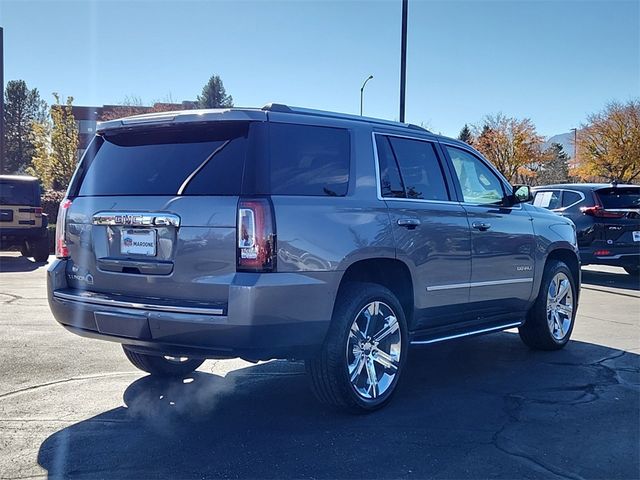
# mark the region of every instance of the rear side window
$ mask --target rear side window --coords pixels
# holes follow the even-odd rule
[[[405,190],[402,181],[397,163],[387,136],[376,135],[376,142],[379,166],[381,186],[381,192],[383,197],[405,197]]]
[[[2,179],[0,182],[0,204],[5,205],[15,205],[40,206],[40,190],[39,186],[36,182],[15,180],[6,180]]]
[[[91,158],[85,158],[87,165],[79,191],[79,196],[144,195],[236,195],[240,193],[247,146],[248,122],[231,124],[212,124],[185,128],[159,129],[144,131],[133,131],[108,135],[101,138]]]
[[[564,191],[562,198],[562,207],[564,208],[573,206],[582,200],[583,197],[577,192],[568,191]]]
[[[345,129],[300,125],[272,123],[270,127],[270,191],[274,195],[345,196],[348,188],[350,161],[350,145],[349,132]]]
[[[612,187],[609,188],[597,190],[596,193],[600,200],[604,209],[636,209],[640,208],[640,188],[628,187]]]
[[[388,140],[400,170],[407,198],[447,201],[449,196],[444,177],[434,145],[430,142],[389,136]]]
[[[561,192],[556,190],[552,191],[540,191],[536,192],[533,203],[533,205],[551,210],[557,209],[561,207]]]

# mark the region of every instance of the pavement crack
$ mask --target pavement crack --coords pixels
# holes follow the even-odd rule
[[[0,294],[0,303],[6,305],[12,304],[13,302],[24,299],[24,297],[17,295],[3,292],[1,293]],[[11,297],[7,300],[2,300],[2,297]]]
[[[507,428],[512,425],[519,422],[519,415],[524,406],[529,401],[523,397],[520,397],[513,394],[508,394],[504,396],[505,410],[507,414],[507,419],[504,423],[493,435],[490,443],[497,449],[507,455],[518,459],[523,462],[529,464],[534,468],[541,470],[545,473],[561,479],[584,480],[582,476],[564,471],[561,469],[544,463],[535,458],[535,456],[528,454],[520,449],[516,450],[510,447],[514,444],[506,441],[504,446],[501,438]]]
[[[141,372],[114,372],[112,373],[106,373],[94,375],[80,376],[57,380],[27,387],[0,394],[0,399],[8,398],[15,395],[42,388],[54,385],[86,380],[100,378],[104,378],[112,376],[119,376],[139,374]]]

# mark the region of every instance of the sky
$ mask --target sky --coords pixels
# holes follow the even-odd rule
[[[326,1],[322,0],[275,1],[117,0],[82,0],[70,1],[0,0],[0,24],[4,29],[5,80],[22,79],[39,90],[44,100],[53,101],[52,92],[73,96],[75,105],[116,104],[135,96],[144,102],[194,100],[212,74],[220,75],[236,106],[261,106],[270,102],[358,114],[361,84],[368,75],[374,76],[365,89],[364,114],[397,121],[399,115],[401,0]],[[626,101],[640,96],[640,0],[579,1],[409,0],[406,105],[406,120],[449,136],[457,136],[464,123],[479,125],[487,114],[501,113],[518,118],[531,118],[543,136],[566,132],[586,121],[587,115],[600,110],[611,100]]]

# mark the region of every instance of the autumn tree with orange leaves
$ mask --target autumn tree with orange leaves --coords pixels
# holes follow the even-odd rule
[[[577,159],[579,166],[572,172],[583,180],[594,180],[617,181],[621,183],[631,183],[640,181],[640,100],[636,99],[625,103],[615,102],[610,103],[600,112],[590,115],[586,124],[582,125],[577,134]]]
[[[481,152],[487,159],[491,161],[506,178],[513,183],[535,183],[535,179],[542,167],[549,159],[549,155],[543,151],[544,138],[538,134],[534,125],[531,120],[526,118],[521,120],[500,114],[486,116],[482,125],[473,127],[475,131],[473,146]]]

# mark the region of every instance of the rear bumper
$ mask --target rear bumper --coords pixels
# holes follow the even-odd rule
[[[274,358],[307,358],[315,355],[323,341],[329,326],[335,296],[341,272],[316,272],[308,274],[279,273],[275,274],[240,273],[235,275],[229,287],[229,303],[219,308],[197,308],[163,304],[163,305],[116,300],[111,302],[102,298],[89,298],[80,291],[70,290],[67,286],[64,261],[55,261],[48,270],[48,294],[49,304],[56,320],[72,332],[82,336],[113,341],[126,344],[141,352],[169,354],[208,358],[228,358],[239,357],[251,360],[260,360]]]
[[[623,249],[609,248],[610,254],[606,255],[596,255],[593,253],[597,250],[592,248],[586,249],[580,249],[580,257],[582,265],[594,264],[614,266],[625,267],[631,267],[640,266],[640,244],[637,248],[627,248]]]
[[[35,240],[47,237],[47,230],[46,226],[40,227],[14,228],[6,228],[0,226],[0,249],[4,249],[23,245],[25,240]]]

